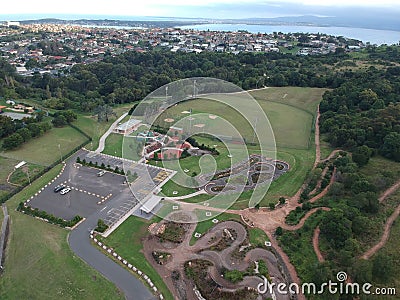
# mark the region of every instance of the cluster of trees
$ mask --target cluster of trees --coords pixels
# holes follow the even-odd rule
[[[321,113],[321,132],[326,134],[329,142],[336,147],[347,148],[355,153],[354,160],[360,165],[366,164],[370,156],[375,153],[379,153],[388,158],[400,162],[400,97],[400,67],[391,67],[381,70],[372,67],[364,71],[358,71],[350,80],[334,90],[325,93],[320,106]]]
[[[280,53],[241,53],[237,55],[229,53],[175,53],[160,51],[151,51],[144,53],[130,51],[115,57],[106,56],[103,61],[87,65],[76,64],[66,76],[57,77],[47,74],[35,74],[31,78],[17,76],[14,68],[4,60],[0,60],[0,92],[6,96],[20,98],[33,98],[43,102],[45,106],[60,110],[76,109],[97,114],[100,120],[106,120],[113,113],[110,108],[113,104],[133,102],[144,98],[148,93],[169,82],[183,78],[203,76],[224,79],[247,89],[264,86],[302,86],[331,88],[333,90],[326,93],[321,104],[321,131],[327,134],[329,142],[336,147],[343,147],[352,151],[361,146],[369,147],[373,153],[378,152],[387,157],[396,161],[400,161],[400,122],[398,116],[400,112],[399,98],[400,90],[400,68],[392,63],[393,59],[400,56],[398,46],[383,47],[369,47],[364,51],[369,59],[378,60],[384,68],[353,69],[346,66],[355,62],[346,54],[340,53],[317,56],[298,56]],[[361,156],[371,151],[359,148]],[[52,49],[54,45],[43,45],[44,49]],[[358,157],[361,165],[366,157]],[[57,122],[64,123],[61,117]],[[332,65],[342,66],[336,69]]]
[[[219,151],[213,147],[211,147],[208,145],[203,144],[205,143],[199,144],[194,137],[189,137],[185,139],[187,140],[186,141],[190,143],[193,147],[197,147],[202,150],[209,151],[210,151],[212,155],[219,155]]]
[[[14,120],[8,116],[4,116],[0,115],[0,136],[3,140],[2,149],[7,150],[14,149],[33,138],[39,137],[49,130],[52,126],[47,122],[41,122],[42,117],[32,118],[25,118],[21,120]]]
[[[15,95],[24,98],[28,97],[43,100],[48,107],[59,109],[77,108],[83,111],[90,112],[99,105],[132,102],[143,98],[150,92],[165,84],[178,79],[201,76],[218,78],[232,82],[246,89],[264,85],[275,86],[297,86],[336,87],[346,80],[343,76],[336,74],[328,66],[337,62],[342,58],[333,55],[321,57],[299,57],[288,54],[268,53],[256,55],[252,53],[243,53],[236,55],[228,53],[175,53],[155,51],[144,53],[130,52],[114,57],[107,57],[101,62],[86,65],[78,64],[71,69],[68,76],[56,77],[46,74],[42,75],[38,73],[30,78],[18,78],[19,83],[12,89]],[[11,68],[10,72],[14,74],[14,78],[18,77]],[[51,49],[49,45],[44,49]]]
[[[379,204],[378,195],[379,191],[385,188],[391,183],[389,179],[385,178],[380,178],[376,181],[368,178],[359,171],[359,166],[353,161],[349,155],[338,157],[334,163],[337,169],[337,179],[330,190],[330,196],[340,203],[330,211],[325,213],[320,223],[321,235],[325,237],[330,247],[329,253],[330,257],[335,257],[335,261],[344,268],[351,266],[353,268],[354,276],[360,275],[359,263],[356,258],[362,251],[361,244],[370,239],[370,235],[376,225],[370,217],[377,214],[379,210]],[[373,267],[374,261],[368,263],[369,267]]]
[[[66,110],[68,111],[61,111],[54,113],[52,121],[52,124],[56,127],[62,127],[73,122],[73,121],[77,119],[77,114],[70,110]]]

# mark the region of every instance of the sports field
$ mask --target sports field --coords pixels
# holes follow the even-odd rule
[[[310,146],[310,138],[316,109],[325,89],[303,88],[270,88],[252,92],[252,94],[261,106],[270,121],[275,136],[277,147],[300,149],[308,149]],[[184,113],[192,109],[192,120],[189,126],[193,132],[202,132],[202,130],[214,130],[214,123],[218,125],[217,120],[210,119],[206,120],[202,116],[197,117],[196,114],[206,113],[222,117],[237,128],[242,136],[248,141],[252,141],[253,137],[253,131],[250,124],[253,120],[247,120],[235,110],[222,103],[211,100],[203,99],[197,99],[179,103],[177,106],[171,107],[162,114],[160,116],[155,124],[167,128],[175,123],[164,121],[170,119],[184,127],[190,123],[187,121],[188,115]],[[196,130],[195,125],[198,123],[205,123],[205,128]],[[179,122],[178,121],[186,117],[186,120]]]

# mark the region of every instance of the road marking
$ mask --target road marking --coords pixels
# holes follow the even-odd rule
[[[105,210],[107,207],[106,205],[102,210],[101,208],[101,212]]]

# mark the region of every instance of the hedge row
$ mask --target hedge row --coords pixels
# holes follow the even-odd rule
[[[17,208],[17,210],[28,215],[40,218],[45,220],[49,223],[58,225],[62,227],[72,227],[82,220],[83,219],[82,217],[78,215],[73,218],[73,219],[68,221],[50,214],[45,211],[40,210],[36,208],[33,208],[29,206],[25,206],[23,202],[20,202]]]

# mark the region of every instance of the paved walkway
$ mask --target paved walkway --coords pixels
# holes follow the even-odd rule
[[[203,189],[200,190],[190,194],[180,196],[172,197],[164,197],[166,201],[167,200],[173,200],[171,201],[178,200],[182,200],[187,199],[203,194],[207,194],[207,192]]]
[[[97,153],[99,153],[103,152],[105,146],[105,142],[107,138],[112,132],[119,122],[123,119],[129,114],[127,113],[122,114],[117,120],[113,122],[109,128],[103,135],[100,139],[98,148],[94,151]]]

